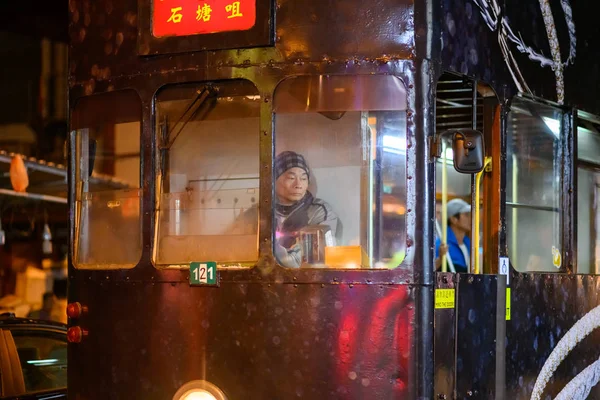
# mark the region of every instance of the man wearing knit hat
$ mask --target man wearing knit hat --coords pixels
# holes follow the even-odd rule
[[[330,229],[331,233],[329,245],[335,245],[335,238],[338,222],[338,217],[329,204],[322,200],[314,197],[308,190],[310,171],[303,156],[292,151],[284,151],[277,156],[274,164],[275,188],[275,209],[276,231],[275,255],[281,264],[288,267],[299,267],[301,263],[301,250],[297,240],[297,232],[302,228],[313,225],[327,225]]]
[[[471,244],[470,239],[467,235],[471,230],[471,206],[462,199],[457,198],[450,200],[447,204],[447,216],[448,220],[447,235],[447,244],[441,244],[441,238],[436,238],[436,269],[441,267],[441,256],[447,255],[447,262],[457,272],[468,272],[470,263],[470,250]]]

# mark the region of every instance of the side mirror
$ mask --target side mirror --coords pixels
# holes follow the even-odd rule
[[[462,129],[458,130],[449,130],[442,133],[437,138],[435,149],[435,156],[439,157],[441,150],[441,140],[446,136],[452,135],[452,143],[454,167],[457,172],[468,174],[474,174],[480,172],[484,166],[484,157],[485,151],[484,144],[483,133],[479,131],[470,129]]]
[[[463,173],[472,174],[480,172],[484,166],[484,141],[482,132],[475,130],[462,130],[454,132],[452,139],[452,145],[454,157],[454,167],[458,172]]]

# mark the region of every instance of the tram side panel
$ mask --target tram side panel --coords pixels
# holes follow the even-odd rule
[[[514,273],[511,279],[511,318],[506,324],[506,366],[507,398],[522,399],[574,398],[576,393],[590,393],[580,398],[600,399],[600,388],[597,384],[600,374],[600,278],[596,276],[546,274],[546,275],[518,274]]]
[[[73,344],[69,356],[69,393],[76,398],[131,398],[170,399],[180,386],[191,380],[205,379],[220,387],[230,399],[272,399],[301,398],[380,399],[403,398],[407,395],[414,307],[410,286],[348,285],[237,283],[222,282],[219,288],[191,288],[186,282],[166,283],[105,282],[101,284],[90,281],[77,286],[77,296],[91,311],[80,321],[90,331],[81,343]]]

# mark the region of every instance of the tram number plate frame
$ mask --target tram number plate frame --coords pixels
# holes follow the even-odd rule
[[[216,262],[190,262],[190,269],[189,282],[190,286],[219,286],[219,275]]]

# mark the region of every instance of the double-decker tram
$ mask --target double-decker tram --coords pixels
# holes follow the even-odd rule
[[[513,0],[336,1],[296,0],[70,0],[70,134],[68,142],[71,238],[69,265],[69,397],[75,399],[466,399],[600,399],[600,212],[600,117],[599,24],[595,23],[593,5],[543,0],[525,5]],[[120,190],[107,190],[92,179],[94,171],[125,182]]]

